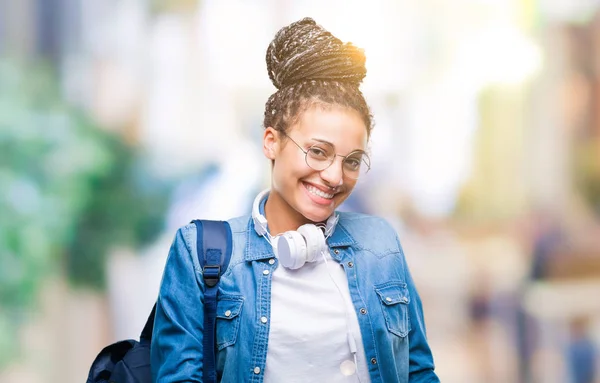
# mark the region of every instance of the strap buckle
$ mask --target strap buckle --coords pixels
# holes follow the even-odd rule
[[[214,287],[218,282],[220,278],[221,269],[220,265],[205,265],[203,268],[203,275],[204,281],[206,286],[210,287]]]

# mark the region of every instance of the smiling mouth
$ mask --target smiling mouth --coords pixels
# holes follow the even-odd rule
[[[331,199],[333,198],[335,194],[333,193],[327,193],[309,184],[306,183],[304,184],[307,190],[312,194],[319,197],[327,199]]]

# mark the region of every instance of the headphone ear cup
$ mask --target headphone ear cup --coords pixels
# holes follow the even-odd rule
[[[285,267],[291,269],[297,269],[304,265],[307,259],[307,246],[304,238],[298,231],[287,231],[277,237],[277,255],[280,263]]]
[[[324,234],[320,228],[313,224],[306,224],[299,227],[297,231],[304,237],[306,244],[306,262],[314,262],[321,253],[321,252],[326,250],[326,246]]]

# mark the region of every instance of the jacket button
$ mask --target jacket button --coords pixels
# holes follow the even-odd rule
[[[365,313],[366,315],[367,311],[365,308],[361,308],[360,311],[360,313],[364,315]]]
[[[231,311],[230,310],[226,310],[228,311],[225,311],[224,315],[227,317],[229,317],[231,315]]]
[[[261,369],[259,368],[261,367],[255,367],[253,371],[255,374],[260,374]]]
[[[263,324],[266,324],[268,321],[267,317],[263,317],[265,316],[261,317],[261,319],[260,319]]]
[[[348,267],[351,268],[354,266],[353,262],[351,261],[347,263]]]
[[[339,254],[339,249],[334,249],[334,252],[336,255]]]
[[[263,273],[264,275],[268,275],[270,273],[269,270],[264,270]]]
[[[372,358],[370,361],[372,362],[370,363],[374,365],[378,363],[377,362],[376,358]]]
[[[275,261],[272,257],[271,260],[270,258],[268,262],[271,266],[272,265],[276,262]]]

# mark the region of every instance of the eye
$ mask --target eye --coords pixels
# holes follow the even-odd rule
[[[321,148],[317,146],[313,146],[308,149],[308,154],[312,157],[316,159],[325,159],[329,158],[329,156],[326,150]]]
[[[345,166],[350,170],[352,170],[354,171],[359,169],[361,165],[361,161],[362,162],[360,158],[347,158],[344,162]]]

